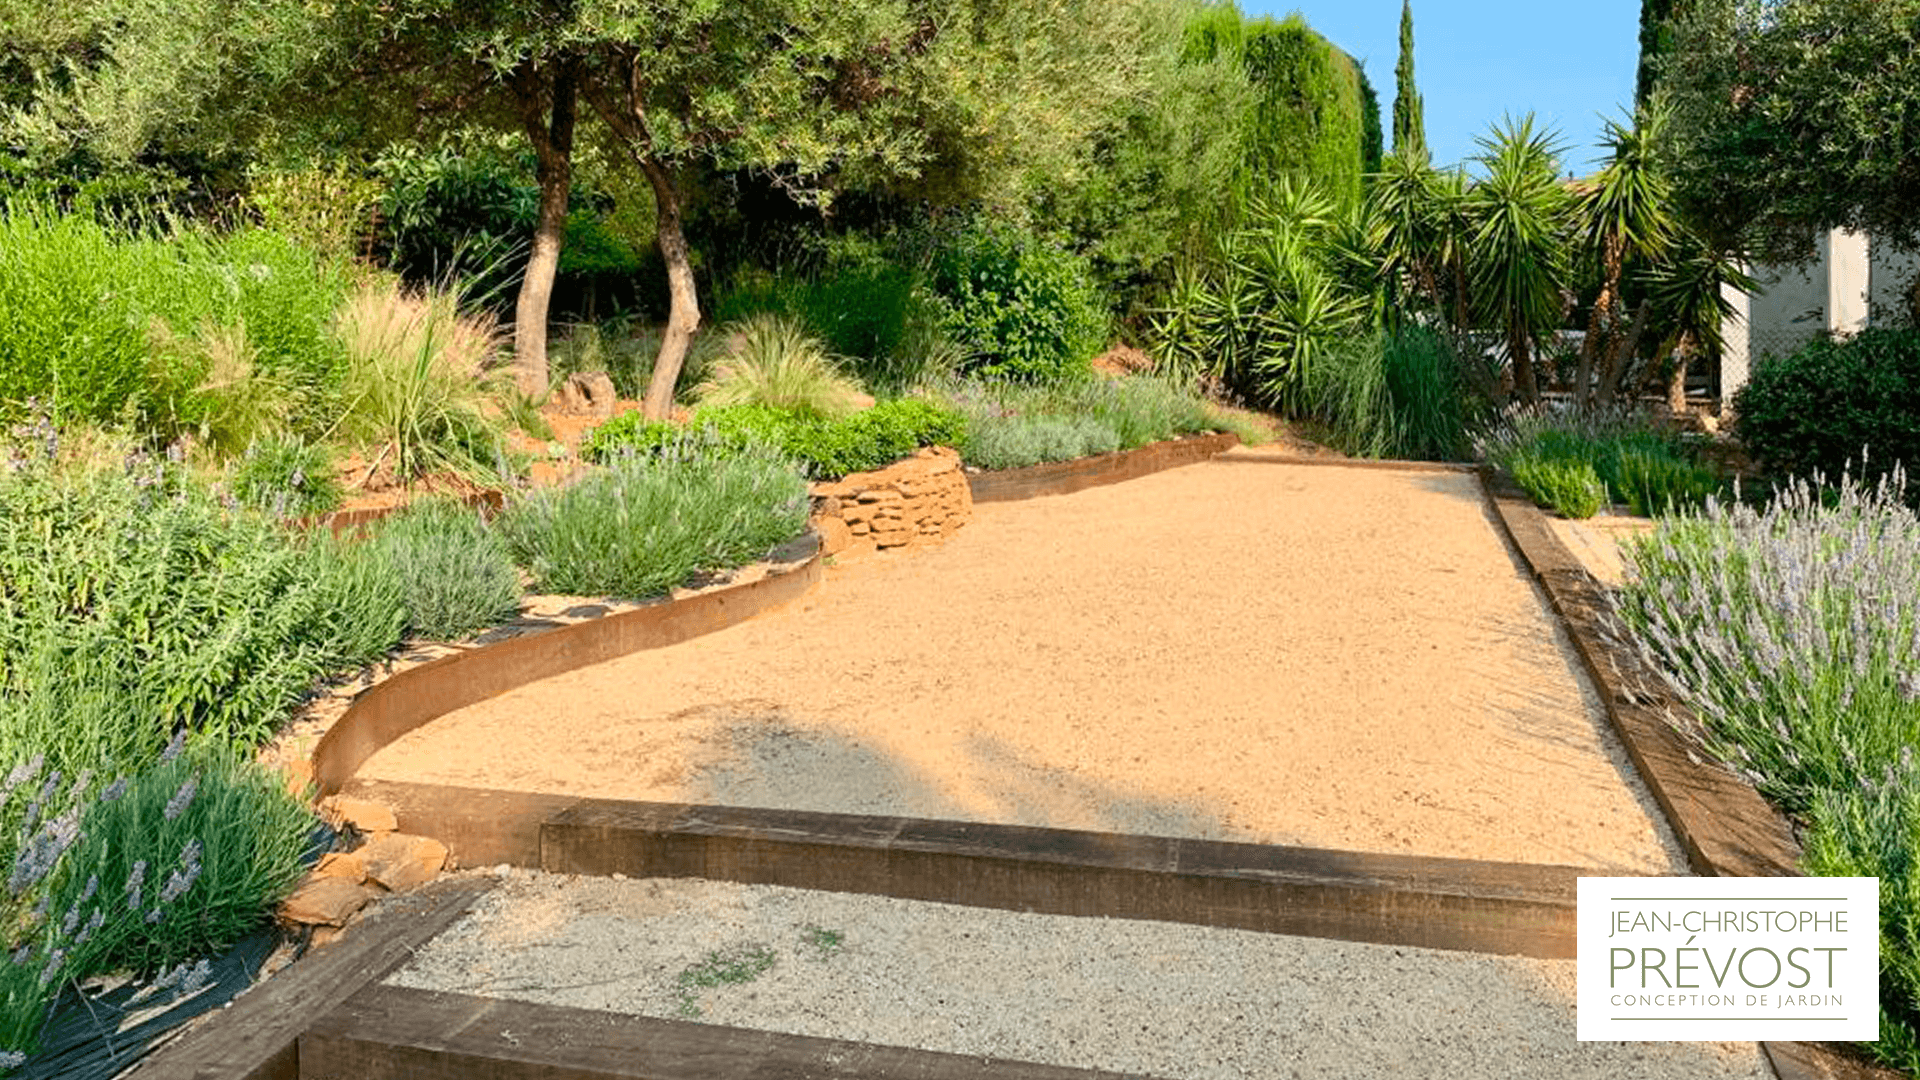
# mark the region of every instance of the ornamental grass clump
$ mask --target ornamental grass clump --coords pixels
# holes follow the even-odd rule
[[[643,597],[660,594],[701,572],[737,567],[758,558],[804,531],[810,508],[807,482],[798,467],[780,452],[756,445],[715,453],[712,437],[696,431],[649,454],[625,453],[566,488],[536,490],[523,496],[501,517],[501,529],[520,563],[529,568],[538,590],[562,594]]]
[[[1920,777],[1913,751],[1920,738],[1920,520],[1902,504],[1904,477],[1897,469],[1870,486],[1846,477],[1830,488],[1818,478],[1790,483],[1762,510],[1709,500],[1704,510],[1677,516],[1627,551],[1634,574],[1616,599],[1618,613],[1647,655],[1663,668],[1700,721],[1692,734],[1784,810],[1806,821],[1804,846],[1809,873],[1881,878],[1883,1038],[1867,1047],[1878,1059],[1911,1072],[1920,1066],[1920,870],[1915,863],[1920,834]]]

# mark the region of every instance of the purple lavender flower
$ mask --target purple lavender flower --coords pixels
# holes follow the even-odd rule
[[[189,776],[182,784],[166,805],[163,812],[165,820],[170,821],[177,819],[192,800],[197,789],[198,780],[197,776]]]
[[[101,803],[110,803],[120,798],[126,791],[130,783],[130,777],[123,775],[114,780],[101,794]]]
[[[139,860],[134,865],[129,874],[124,890],[127,896],[127,910],[134,911],[141,907],[142,892],[148,865],[146,860]]]
[[[184,727],[175,730],[170,740],[161,755],[159,760],[162,764],[169,763],[179,756],[184,746],[185,732]]]

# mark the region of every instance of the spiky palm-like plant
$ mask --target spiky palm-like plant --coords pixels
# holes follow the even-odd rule
[[[1604,364],[1599,376],[1601,386],[1609,389],[1618,383],[1621,350],[1613,346],[1624,325],[1620,288],[1630,260],[1654,263],[1664,258],[1675,241],[1677,228],[1671,207],[1671,187],[1655,161],[1651,150],[1665,119],[1664,109],[1643,110],[1630,126],[1607,118],[1602,145],[1612,153],[1607,165],[1581,187],[1579,207],[1581,244],[1600,270],[1600,289],[1593,306],[1581,352],[1574,394],[1576,407],[1585,409],[1591,402],[1597,362]]]
[[[1674,355],[1674,366],[1666,388],[1669,408],[1676,413],[1686,410],[1685,379],[1691,358],[1702,352],[1717,349],[1722,345],[1722,326],[1735,309],[1725,294],[1727,285],[1751,293],[1761,285],[1745,272],[1740,254],[1717,250],[1692,233],[1679,235],[1673,256],[1649,270],[1645,278],[1657,323],[1667,329],[1659,355]]]
[[[1486,178],[1473,186],[1467,200],[1476,224],[1468,251],[1474,297],[1480,318],[1500,329],[1506,341],[1518,395],[1527,404],[1539,400],[1531,356],[1538,336],[1554,327],[1563,316],[1563,291],[1571,279],[1570,237],[1575,199],[1557,177],[1557,142],[1552,132],[1537,130],[1532,114],[1516,120],[1509,118],[1479,139]]]

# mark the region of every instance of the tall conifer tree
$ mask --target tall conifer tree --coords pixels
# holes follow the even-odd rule
[[[1413,24],[1410,0],[1403,0],[1403,11],[1400,25],[1399,56],[1396,66],[1396,95],[1393,107],[1393,152],[1398,155],[1425,153],[1423,102],[1415,82]]]

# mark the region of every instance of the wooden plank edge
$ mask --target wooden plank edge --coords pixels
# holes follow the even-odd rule
[[[232,1003],[143,1060],[130,1075],[140,1080],[297,1080],[300,1075],[297,1041],[315,1017],[333,1010],[365,986],[383,978],[411,957],[415,950],[461,916],[492,884],[479,878],[444,878],[413,892],[382,900],[368,917],[332,946],[312,952],[235,999]]]
[[[664,1080],[782,1080],[793,1077],[842,1080],[1122,1080],[1121,1074],[923,1050],[382,985],[368,986],[319,1019],[300,1040],[301,1076],[307,1080]]]
[[[1034,913],[1152,920],[1384,944],[1562,959],[1574,957],[1577,868],[1382,854],[1005,825],[760,809],[581,799],[540,826],[540,866],[548,872],[603,876],[690,877],[874,895]]]
[[[1474,473],[1480,469],[1473,463],[1439,462],[1397,459],[1363,459],[1281,453],[1266,453],[1255,447],[1241,454],[1222,454],[1212,459],[1217,464],[1267,464],[1433,473]]]

